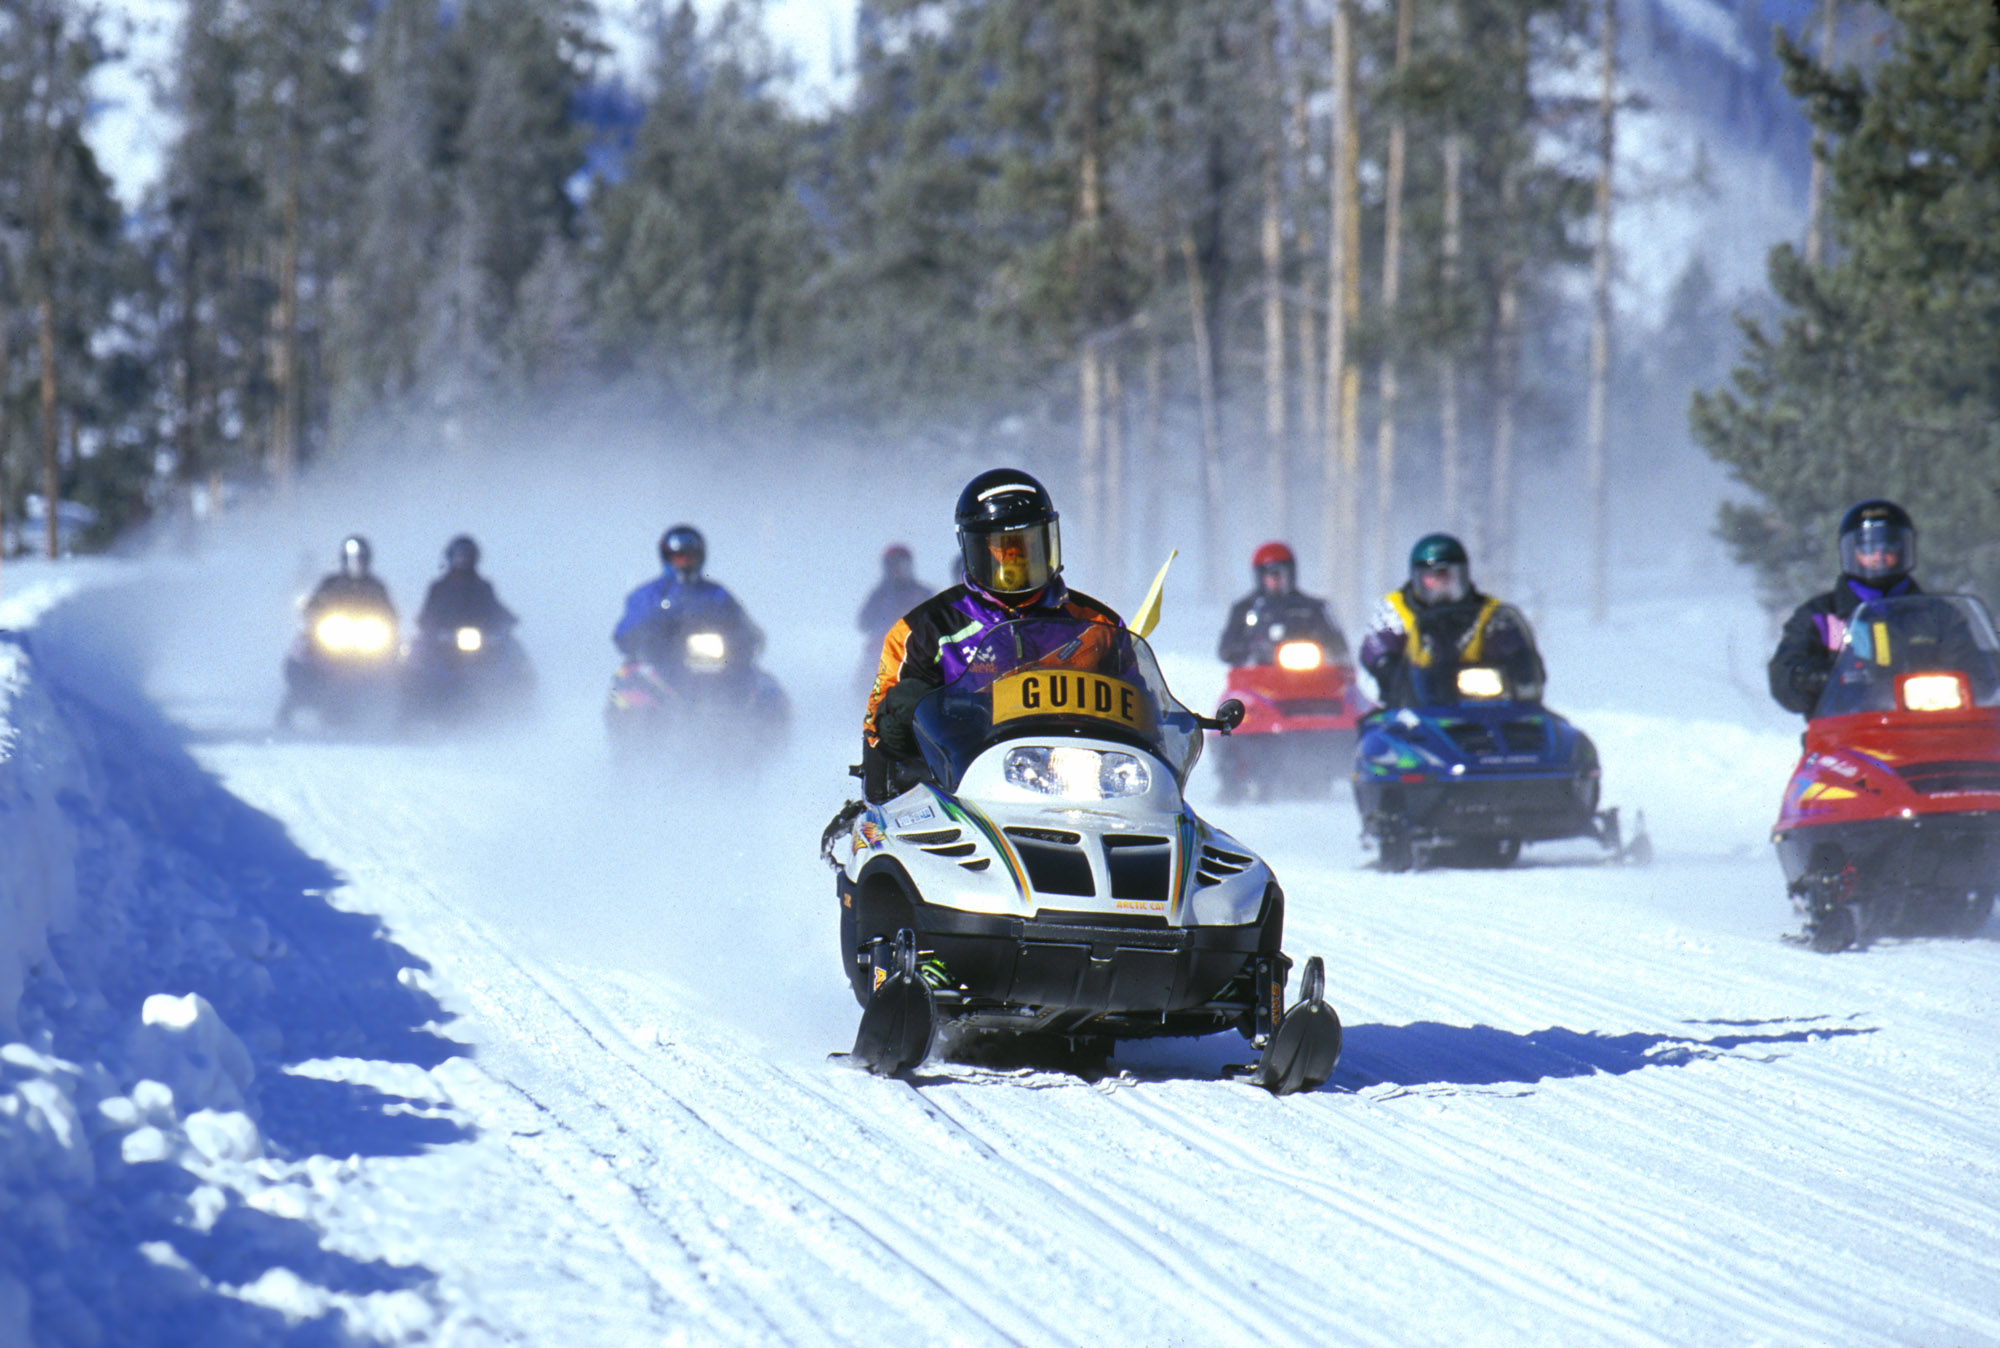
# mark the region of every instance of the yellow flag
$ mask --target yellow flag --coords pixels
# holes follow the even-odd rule
[[[1128,626],[1132,632],[1142,638],[1147,637],[1156,626],[1160,616],[1163,587],[1168,570],[1178,553],[1178,549],[1172,549],[1153,581],[1149,590]]]

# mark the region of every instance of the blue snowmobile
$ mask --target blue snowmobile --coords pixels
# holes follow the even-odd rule
[[[1645,862],[1652,852],[1642,826],[1629,842],[1622,837],[1617,809],[1598,810],[1602,774],[1595,745],[1582,731],[1541,703],[1543,668],[1529,636],[1528,646],[1507,662],[1474,664],[1443,662],[1406,669],[1408,694],[1362,718],[1352,779],[1363,830],[1376,846],[1380,870],[1399,872],[1430,864],[1501,867],[1514,863],[1524,843],[1581,837],[1599,841],[1611,859]],[[1516,611],[1508,615],[1525,635],[1531,630]]]

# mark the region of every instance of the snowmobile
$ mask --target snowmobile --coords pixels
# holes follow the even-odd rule
[[[1598,810],[1602,770],[1590,737],[1541,703],[1542,665],[1531,644],[1506,664],[1439,664],[1408,668],[1414,705],[1385,707],[1363,716],[1351,779],[1364,833],[1375,844],[1381,870],[1399,872],[1434,863],[1468,866],[1512,865],[1525,843],[1581,837],[1597,840],[1612,859],[1645,862],[1652,852],[1642,825],[1629,842],[1623,838],[1617,809]],[[1507,615],[1523,634],[1530,630],[1517,611]]]
[[[1814,711],[1772,835],[1794,904],[1805,921],[1799,940],[1827,954],[1867,943],[1877,935],[1977,932],[1989,919],[2000,883],[2000,645],[1992,619],[1979,599],[1962,595],[1907,595],[1864,603],[1850,617],[1827,685]]]
[[[927,695],[914,712],[924,777],[882,804],[850,803],[826,830],[822,853],[837,872],[843,969],[863,1010],[852,1058],[875,1073],[896,1074],[924,1061],[941,1029],[959,1045],[981,1037],[1103,1053],[1119,1039],[1238,1030],[1263,1051],[1248,1076],[1277,1093],[1311,1088],[1327,1080],[1340,1054],[1340,1020],[1323,999],[1324,971],[1317,956],[1306,964],[1299,1003],[1283,1008],[1291,961],[1283,952],[1284,895],[1268,867],[1248,847],[1196,816],[1182,794],[1208,728],[1233,728],[1243,716],[1238,703],[1213,718],[1199,716],[1174,699],[1143,639],[1107,625],[1040,620],[1004,623],[981,640],[961,678]]]
[[[789,734],[791,707],[782,687],[746,653],[749,645],[739,632],[723,630],[724,624],[705,624],[691,630],[670,630],[643,644],[641,655],[624,661],[614,675],[605,710],[606,727],[616,757],[634,762],[699,754],[705,761],[758,761],[781,749]]]
[[[1359,719],[1370,707],[1356,684],[1354,669],[1343,647],[1330,647],[1317,640],[1287,639],[1282,623],[1265,631],[1261,661],[1230,668],[1223,698],[1239,701],[1246,709],[1242,725],[1216,745],[1224,800],[1267,799],[1296,794],[1323,796],[1352,760]]]
[[[402,717],[405,724],[420,723],[457,725],[501,715],[523,713],[532,697],[535,676],[524,649],[513,636],[511,622],[484,626],[468,625],[418,632],[403,656]]]
[[[297,709],[309,708],[325,731],[385,725],[395,710],[398,674],[397,622],[394,611],[382,605],[344,599],[308,612],[307,625],[295,639],[284,666],[286,691],[276,719],[281,730],[290,729]]]

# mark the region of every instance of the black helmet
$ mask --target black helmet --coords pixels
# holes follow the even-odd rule
[[[372,549],[365,538],[357,534],[348,536],[342,541],[340,549],[340,566],[342,573],[351,578],[360,578],[369,575],[372,558]]]
[[[1916,532],[1910,516],[1896,503],[1875,498],[1852,506],[1842,518],[1839,531],[1839,550],[1843,573],[1877,588],[1893,585],[1908,575],[1916,566]]]
[[[476,570],[481,554],[477,543],[470,535],[462,534],[451,539],[446,545],[443,556],[448,569]]]
[[[668,529],[659,540],[659,551],[663,564],[670,568],[684,581],[699,578],[705,563],[706,551],[704,538],[698,530],[691,525],[681,524]]]
[[[1410,592],[1420,603],[1430,604],[1456,602],[1470,595],[1469,557],[1462,543],[1454,536],[1444,533],[1433,533],[1420,538],[1412,548],[1409,558]]]
[[[1058,514],[1047,491],[1032,475],[1013,469],[993,469],[976,476],[962,491],[954,514],[967,581],[1004,598],[1026,598],[1045,588],[1062,569]]]

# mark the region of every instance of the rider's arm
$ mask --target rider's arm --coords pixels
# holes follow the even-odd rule
[[[1386,670],[1405,658],[1407,640],[1402,621],[1393,607],[1385,601],[1377,609],[1362,640],[1359,657],[1362,666],[1381,683]]]
[[[1218,658],[1229,666],[1241,666],[1249,661],[1253,643],[1253,630],[1247,621],[1254,604],[1254,597],[1240,600],[1232,607],[1218,645]]]
[[[1770,689],[1775,700],[1788,710],[1810,717],[1832,671],[1833,655],[1822,633],[1816,601],[1809,601],[1797,608],[1786,623],[1777,648],[1768,666]]]
[[[638,656],[637,637],[639,630],[657,614],[662,583],[656,579],[640,586],[627,595],[624,611],[612,634],[612,640],[623,654],[634,657]]]

